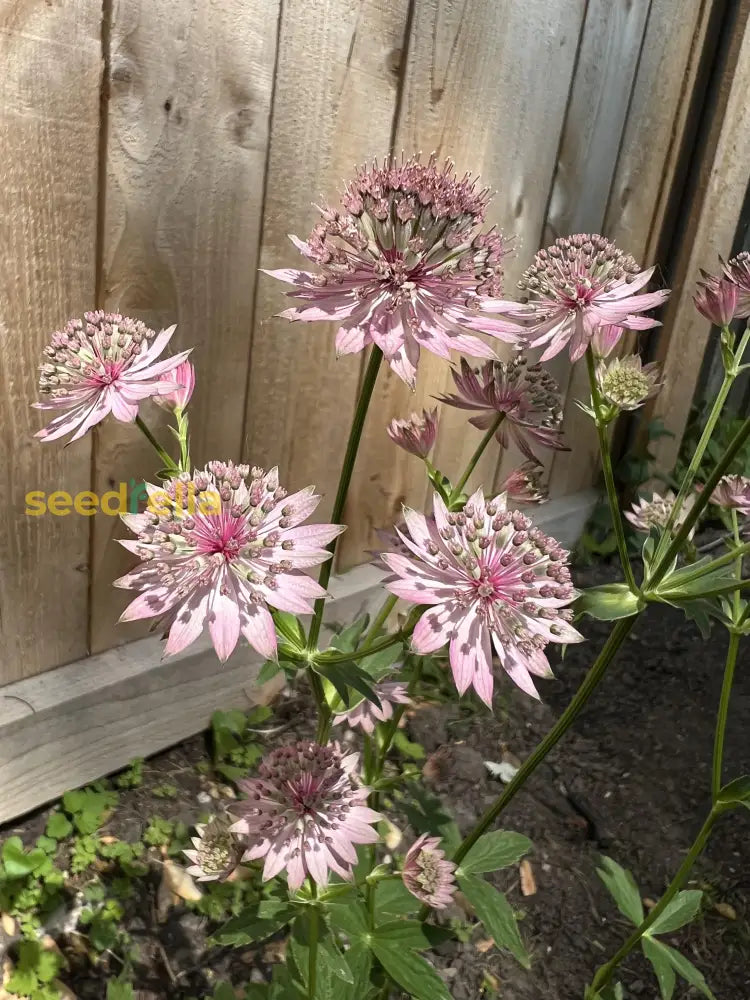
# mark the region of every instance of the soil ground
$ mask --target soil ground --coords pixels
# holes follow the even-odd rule
[[[435,959],[457,1000],[496,996],[505,1000],[579,1000],[595,968],[615,950],[629,930],[594,873],[601,853],[632,870],[644,898],[657,898],[678,866],[708,810],[714,717],[720,689],[726,638],[718,628],[706,643],[677,610],[651,608],[640,621],[575,727],[504,815],[503,826],[525,833],[535,845],[529,858],[537,889],[532,895],[522,895],[518,870],[503,871],[497,881],[520,914],[523,938],[534,956],[530,973],[488,945],[479,926],[467,941],[444,943]],[[607,624],[584,622],[588,642],[570,649],[556,668],[557,679],[544,683],[539,705],[505,682],[493,715],[452,705],[426,707],[409,720],[409,736],[431,754],[431,787],[449,804],[462,831],[468,829],[501,789],[483,762],[524,759],[569,700],[609,631]],[[214,924],[183,903],[164,911],[159,902],[160,864],[154,850],[150,875],[137,880],[137,896],[126,903],[123,922],[138,952],[133,975],[137,1000],[178,1000],[211,996],[217,979],[240,983],[264,978],[280,946],[235,951],[206,946]],[[705,890],[702,917],[670,939],[704,972],[718,1000],[750,1000],[750,919],[749,812],[725,818],[694,872],[692,886]],[[139,840],[148,819],[155,814],[190,824],[216,787],[216,779],[195,769],[206,756],[205,740],[198,737],[146,762],[142,787],[125,791],[102,833],[126,840]],[[731,777],[750,772],[750,678],[741,651],[726,747],[726,774]],[[64,935],[58,939],[71,964],[61,977],[80,1000],[104,1000],[107,981],[120,969],[114,957],[104,953],[95,964]],[[649,967],[636,955],[621,970],[628,997],[655,1000],[659,993]],[[282,700],[268,726],[285,726],[284,740],[311,732],[302,699]],[[0,840],[17,833],[30,845],[44,830],[48,809],[0,831]],[[601,581],[602,570],[584,572],[582,586]],[[168,782],[177,794],[167,799],[153,795]],[[680,982],[675,998],[699,996]]]

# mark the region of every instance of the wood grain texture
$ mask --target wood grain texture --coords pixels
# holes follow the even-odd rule
[[[198,384],[190,408],[192,460],[201,465],[213,458],[240,460],[246,388],[277,30],[278,0],[120,0],[114,4],[111,27],[110,88],[102,290],[103,307],[139,317],[157,328],[177,322],[174,350],[193,346]],[[97,515],[94,525],[92,611],[92,647],[96,651],[145,631],[137,626],[115,626],[129,594],[112,589],[111,580],[126,570],[129,556],[113,540],[125,534],[117,518]],[[102,491],[131,478],[153,480],[159,461],[134,427],[111,422],[97,435],[95,489]],[[171,442],[163,412],[148,404],[143,410],[148,423],[160,429],[163,442]]]
[[[290,231],[305,239],[319,214],[313,202],[335,204],[339,191],[356,164],[388,152],[396,102],[399,65],[408,5],[406,0],[285,0],[281,19],[261,252],[261,267],[302,266],[304,262],[287,237]],[[330,514],[359,382],[362,357],[355,355],[335,361],[334,325],[291,323],[273,316],[288,305],[286,285],[261,274],[257,294],[246,422],[244,460],[262,466],[279,465],[282,484],[293,490],[314,483],[325,497],[315,516],[322,521]]]
[[[621,123],[622,137],[606,204],[596,204],[597,211],[602,211],[601,231],[645,266],[655,263],[655,255],[664,232],[673,185],[677,183],[686,129],[691,125],[688,117],[709,19],[711,6],[701,0],[651,0],[632,86],[628,87],[627,119]],[[574,452],[554,456],[550,476],[550,488],[557,497],[589,485],[598,467],[598,450],[592,422],[575,406],[574,399],[588,398],[588,379],[584,363],[574,366],[567,385],[565,427],[568,438],[577,443]],[[610,5],[613,28],[628,5]],[[617,109],[622,110],[621,95],[612,94]],[[632,349],[634,338],[627,338],[627,349]],[[659,271],[652,286],[657,288],[661,275]],[[635,48],[636,40],[630,36],[630,47]],[[607,156],[601,148],[598,155]]]
[[[655,400],[650,416],[661,418],[674,437],[661,437],[653,446],[656,468],[666,471],[673,468],[687,421],[708,340],[713,328],[696,310],[692,301],[692,293],[701,267],[716,273],[719,254],[726,258],[732,252],[750,182],[750,104],[747,98],[750,87],[750,0],[741,0],[712,111],[712,126],[701,151],[697,181],[690,215],[681,234],[680,245],[674,265],[674,286],[676,290],[669,302],[665,313],[663,333],[657,342],[657,359],[663,362],[665,386]]]
[[[488,212],[488,224],[496,223],[508,234],[515,234],[517,247],[537,246],[552,177],[585,3],[555,4],[526,0],[498,3],[493,0],[416,0],[394,149],[410,154],[418,150],[455,158],[459,172],[480,173],[483,183],[498,192]],[[421,507],[428,497],[421,462],[393,447],[384,431],[389,419],[432,404],[431,398],[452,384],[446,363],[424,351],[415,395],[391,374],[380,383],[361,452],[346,519],[350,526],[341,543],[342,567],[355,565],[374,544],[374,530],[398,520],[403,502]],[[456,479],[481,437],[467,422],[463,413],[446,407],[441,414],[442,426],[434,462],[448,475]],[[470,482],[492,488],[498,461],[497,447],[491,447]],[[507,288],[512,289],[523,268],[520,255],[508,261]]]
[[[29,408],[37,396],[38,365],[50,332],[93,304],[95,273],[100,69],[100,4],[91,0],[55,5],[22,0],[0,0],[0,330],[0,650],[0,679],[5,682],[35,674],[85,654],[87,641],[89,521],[76,515],[29,517],[25,513],[28,490],[77,492],[89,488],[90,440],[65,448],[61,442],[42,444],[31,436],[52,417]]]
[[[0,824],[10,820],[61,795],[67,789],[80,786],[127,765],[134,756],[148,756],[205,729],[216,706],[244,708],[253,703],[260,693],[254,682],[261,661],[245,644],[222,667],[204,639],[179,655],[160,663],[161,645],[156,639],[143,639],[0,689]],[[329,622],[350,622],[366,611],[372,613],[382,602],[381,574],[371,566],[362,566],[332,582]],[[541,527],[569,546],[579,536],[596,498],[591,491],[545,505],[540,512]]]

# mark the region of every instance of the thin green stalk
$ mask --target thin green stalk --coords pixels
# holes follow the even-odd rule
[[[350,661],[355,661],[374,654],[402,641],[409,636],[405,631],[400,630],[384,637],[380,642],[368,646],[367,638],[361,647],[351,652],[340,652],[326,650],[323,656],[325,662],[332,663]]]
[[[341,471],[331,519],[332,523],[339,524],[341,521],[367,413],[383,356],[382,351],[374,344],[371,351],[354,415]],[[319,637],[326,600],[325,596],[316,600],[307,643],[308,649],[315,650]],[[331,575],[337,540],[333,540],[328,547],[332,557],[322,564],[318,580],[321,587],[326,589]]]
[[[309,1000],[315,1000],[317,988],[317,958],[319,931],[319,916],[317,906],[310,907],[309,926],[308,979],[308,994]],[[310,878],[311,895],[314,900],[317,894],[315,882]]]
[[[664,911],[686,881],[697,859],[705,847],[714,825],[722,810],[714,807],[705,822],[673,880],[659,901],[611,959],[597,971],[589,989],[589,994],[594,994],[602,990],[610,981],[617,967],[639,943],[643,937]]]
[[[307,666],[307,672],[308,678],[313,694],[316,705],[318,723],[317,736],[317,742],[323,745],[327,742],[328,733],[330,728],[331,713],[326,700],[322,679],[311,666]]]
[[[596,375],[594,356],[590,346],[586,352],[586,358],[597,432],[603,473],[610,511],[620,560],[627,585],[634,594],[639,592],[635,580],[630,560],[613,469],[607,425],[602,416],[602,402]]]
[[[677,522],[678,516],[688,495],[692,493],[696,476],[698,472],[704,455],[719,419],[733,383],[738,374],[741,360],[750,338],[750,325],[744,332],[731,366],[726,368],[722,384],[714,401],[706,423],[681,485],[663,533],[661,542],[656,554],[658,558],[663,550],[665,539],[669,538],[673,527]],[[726,326],[722,332],[722,336],[729,332]]]
[[[465,485],[476,466],[480,458],[500,426],[506,414],[500,412],[481,440],[475,451],[472,455],[463,473],[458,481],[454,486],[451,492],[448,503],[449,508],[455,502],[462,492]]]
[[[361,649],[367,650],[373,641],[393,610],[398,600],[398,596],[390,594],[385,600],[378,613],[372,623],[364,639]]]
[[[712,773],[712,798],[715,803],[722,785],[721,781],[725,736],[731,693],[740,639],[740,635],[735,631],[731,629],[729,640],[715,732]]]
[[[750,553],[750,543],[740,543],[738,547],[734,547],[723,555],[700,567],[691,573],[681,573],[680,578],[680,582],[681,586],[687,583],[713,573],[723,567],[732,563]]]
[[[177,465],[157,440],[145,423],[141,417],[137,414],[135,422],[138,427],[152,446],[160,458],[163,464],[163,468],[171,473],[177,474],[180,471]]]
[[[453,859],[458,865],[484,832],[492,825],[543,760],[565,734],[583,709],[637,619],[637,615],[616,622],[603,648],[571,701],[556,724],[526,760],[498,798],[486,811],[456,851]]]

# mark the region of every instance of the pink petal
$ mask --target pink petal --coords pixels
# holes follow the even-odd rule
[[[436,606],[423,614],[417,623],[412,636],[412,648],[418,655],[424,655],[435,651],[443,646],[450,640],[461,620],[462,611],[454,604],[449,605],[444,604]]]

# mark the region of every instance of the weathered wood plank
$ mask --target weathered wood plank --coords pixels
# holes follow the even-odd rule
[[[312,202],[335,202],[343,179],[351,174],[354,165],[388,151],[397,93],[398,64],[408,9],[408,0],[289,0],[282,7],[261,253],[261,267],[301,266],[301,258],[288,239],[290,231],[306,237],[319,214]],[[349,356],[335,362],[333,325],[292,324],[273,316],[286,306],[284,285],[261,274],[257,297],[246,423],[245,461],[264,466],[279,465],[283,484],[295,490],[313,482],[325,496],[316,516],[323,518],[330,513],[360,377],[361,356]]]
[[[0,682],[27,677],[85,654],[87,645],[89,521],[79,515],[30,517],[25,514],[27,491],[77,491],[89,489],[90,440],[65,448],[58,442],[43,444],[31,436],[52,417],[29,408],[37,396],[38,364],[51,331],[92,305],[95,284],[101,4],[88,0],[71,5],[0,1],[0,273],[0,503],[3,513],[0,525]]]
[[[665,472],[674,467],[712,327],[695,309],[691,296],[701,267],[716,272],[718,253],[727,258],[732,252],[750,181],[750,104],[747,98],[750,87],[750,0],[742,0],[737,6],[732,35],[711,109],[711,128],[702,147],[692,204],[693,209],[680,235],[679,248],[674,264],[674,286],[676,290],[666,309],[663,332],[657,341],[657,360],[663,361],[665,384],[651,409],[651,416],[662,418],[665,426],[675,437],[662,437],[653,445],[656,467]]]
[[[540,0],[499,3],[489,0],[458,4],[447,0],[416,0],[394,149],[411,153],[420,150],[455,157],[460,174],[466,169],[481,173],[483,182],[498,192],[490,208],[488,223],[496,222],[522,246],[535,246],[541,233],[585,3],[549,4]],[[350,527],[341,542],[342,567],[355,565],[374,544],[374,529],[397,521],[403,501],[422,506],[428,494],[419,461],[395,448],[384,433],[388,419],[431,404],[431,397],[452,385],[446,364],[424,351],[415,395],[391,374],[380,385],[365,436],[348,509]],[[456,477],[479,442],[479,433],[467,426],[465,414],[445,407],[435,461],[447,474]],[[490,448],[471,481],[492,488],[498,460],[497,448]],[[512,288],[522,269],[520,257],[508,261],[508,288]]]
[[[690,127],[689,112],[693,90],[697,85],[702,52],[712,8],[701,0],[652,0],[647,20],[610,191],[601,223],[601,231],[645,266],[653,264],[662,235],[673,186],[678,180],[686,132]],[[598,465],[598,451],[592,423],[575,405],[574,399],[588,398],[588,379],[584,364],[575,365],[568,383],[564,426],[569,439],[576,442],[575,452],[554,456],[550,477],[550,488],[557,497],[589,485]],[[627,5],[612,5],[611,12],[623,10]],[[587,193],[582,189],[581,200],[585,202]],[[607,155],[601,146],[597,156]]]
[[[178,323],[174,349],[193,346],[198,382],[191,408],[192,459],[197,463],[240,456],[270,110],[279,0],[231,0],[217,5],[209,0],[122,0],[114,4],[111,29],[110,88],[102,300],[105,308],[136,315],[157,327]],[[125,570],[129,557],[113,540],[123,534],[118,519],[99,514],[94,521],[92,612],[92,644],[95,652],[145,631],[140,626],[115,626],[129,596],[113,589],[110,581]],[[97,435],[95,489],[102,491],[132,477],[153,479],[158,460],[134,427],[111,422]],[[144,408],[149,423],[164,429],[165,415],[151,405]]]
[[[108,651],[44,674],[0,688],[0,824],[61,795],[68,788],[77,787],[125,766],[133,757],[150,755],[205,729],[216,708],[246,707],[258,693],[253,684],[261,661],[245,644],[222,667],[205,641],[192,646],[183,654],[160,663],[161,643],[150,637]],[[381,602],[383,573],[371,566],[362,566],[330,582],[332,596],[327,615],[329,622],[350,622],[365,611],[372,612]],[[567,547],[574,545],[590,513],[596,495],[590,491],[547,504],[539,512],[538,523]]]

